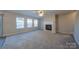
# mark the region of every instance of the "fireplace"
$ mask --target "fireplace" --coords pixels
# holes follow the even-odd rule
[[[50,30],[51,32],[52,28],[52,25],[50,24],[46,24],[45,27],[46,30]]]

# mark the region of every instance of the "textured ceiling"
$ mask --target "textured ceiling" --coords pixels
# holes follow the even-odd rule
[[[4,10],[7,12],[12,12],[21,14],[30,16],[34,17],[41,18],[40,15],[39,17],[35,10]],[[64,14],[74,11],[72,10],[45,10],[45,15],[50,14]]]

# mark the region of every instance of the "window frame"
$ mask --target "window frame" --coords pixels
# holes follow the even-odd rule
[[[16,17],[16,29],[22,29],[26,27],[24,25],[25,25],[25,18],[24,17]],[[18,27],[18,25],[19,23],[22,23],[21,26]],[[23,21],[21,22],[21,21]],[[21,20],[22,19],[22,20]],[[19,21],[20,20],[20,21]],[[23,23],[22,22],[23,22]]]
[[[29,28],[33,28],[33,19],[31,18],[27,18],[26,22],[27,22],[26,24],[28,25],[25,27]],[[31,22],[31,27],[28,22],[28,20],[32,20],[30,21],[29,22]]]
[[[34,23],[33,21],[34,24],[34,27],[38,27],[38,19],[34,19]],[[35,21],[37,21],[36,23],[35,25]]]

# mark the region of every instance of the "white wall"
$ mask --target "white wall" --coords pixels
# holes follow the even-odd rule
[[[7,36],[19,33],[26,32],[28,32],[39,29],[37,28],[28,28],[30,29],[26,28],[20,29],[16,29],[16,17],[18,16],[26,18],[28,18],[28,17],[20,14],[10,13],[4,13],[3,18],[3,36]],[[30,16],[29,18],[31,18]]]
[[[48,24],[52,24],[52,32],[55,33],[55,15],[45,15],[42,20],[43,21],[41,26],[43,27],[40,27],[44,29],[42,30],[45,30],[45,25]]]
[[[79,11],[77,11],[77,14],[75,24],[74,35],[74,37],[76,41],[78,44],[79,46]]]
[[[59,15],[58,24],[58,32],[63,33],[69,34],[73,34],[74,30],[74,26],[76,14],[76,12],[71,12],[73,13],[69,13],[64,15]]]

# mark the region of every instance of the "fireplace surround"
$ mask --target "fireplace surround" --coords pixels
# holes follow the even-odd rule
[[[52,31],[52,25],[50,24],[46,24],[45,27],[46,30],[48,30]]]

